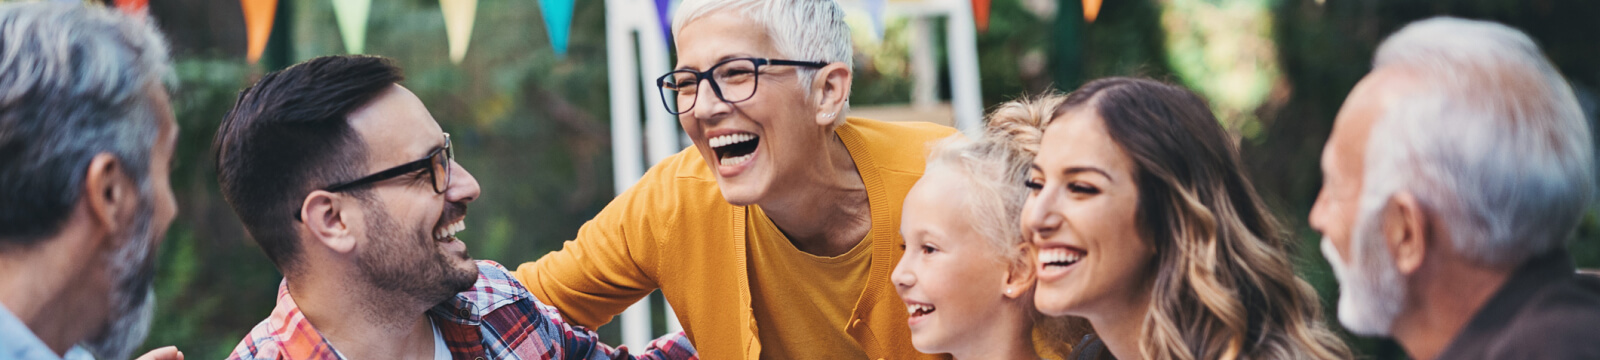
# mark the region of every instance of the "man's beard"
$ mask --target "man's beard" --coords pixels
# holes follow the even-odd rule
[[[424,229],[420,226],[402,227],[395,220],[377,201],[367,205],[370,215],[368,242],[371,246],[358,255],[358,265],[369,283],[378,289],[397,293],[428,304],[441,303],[452,298],[455,294],[471,289],[478,277],[477,268],[461,269],[454,266],[451,256],[440,251],[439,243],[433,240],[431,228]],[[444,219],[455,219],[448,211],[456,208],[447,207]],[[461,254],[469,259],[471,255]]]
[[[1331,242],[1325,236],[1321,243],[1322,251],[1332,267],[1339,282],[1341,294],[1338,303],[1338,319],[1352,333],[1369,336],[1389,336],[1394,322],[1402,310],[1406,295],[1402,279],[1392,255],[1388,252],[1382,232],[1382,205],[1378,206],[1364,206],[1358,218],[1349,244],[1353,262],[1347,267]]]
[[[123,244],[110,265],[110,269],[116,278],[111,293],[110,316],[97,332],[79,345],[99,359],[116,360],[129,358],[137,347],[142,345],[148,334],[155,307],[155,296],[152,286],[155,273],[154,253],[151,248],[156,237],[161,235],[153,232],[153,211],[148,197],[142,197],[132,231],[124,235]]]

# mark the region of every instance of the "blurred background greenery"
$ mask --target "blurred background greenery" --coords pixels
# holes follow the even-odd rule
[[[1316,286],[1330,312],[1338,289],[1304,220],[1321,182],[1317,160],[1337,109],[1356,81],[1370,69],[1370,58],[1380,39],[1410,21],[1443,14],[1500,21],[1530,33],[1571,81],[1593,120],[1600,77],[1600,1],[1582,0],[1105,0],[1095,22],[1086,22],[1080,0],[993,0],[990,28],[977,36],[985,107],[1028,94],[1071,89],[1088,80],[1113,75],[1143,75],[1185,85],[1211,100],[1220,119],[1238,138],[1255,183],[1299,240],[1294,252],[1301,275]],[[461,65],[448,61],[443,21],[437,0],[374,1],[365,51],[394,58],[407,70],[404,84],[421,98],[458,147],[458,161],[480,181],[485,196],[473,204],[464,237],[475,257],[496,260],[511,267],[556,249],[613,197],[603,1],[577,2],[568,54],[562,58],[553,53],[535,0],[480,0],[471,48]],[[225,357],[250,328],[270,313],[280,275],[248,238],[217,191],[209,145],[219,120],[240,90],[263,74],[307,58],[344,52],[330,4],[327,0],[281,0],[275,29],[262,63],[251,65],[244,60],[245,34],[239,1],[165,0],[150,3],[150,12],[172,41],[179,84],[173,97],[182,132],[173,180],[181,211],[161,251],[158,317],[146,346],[177,345],[194,359]],[[854,106],[907,103],[911,96],[905,21],[889,20],[882,37],[858,36]],[[1572,246],[1580,266],[1600,267],[1600,221],[1591,213]],[[1365,359],[1405,358],[1392,342],[1348,337]],[[600,329],[610,343],[620,342],[613,324]]]

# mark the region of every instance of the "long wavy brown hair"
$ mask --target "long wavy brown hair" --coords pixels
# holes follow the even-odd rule
[[[1092,81],[1071,93],[1053,115],[1056,119],[1069,112],[1091,109],[1101,117],[1110,137],[1135,162],[1139,203],[1136,211],[1141,232],[1151,243],[1157,258],[1150,305],[1138,339],[1142,359],[1351,359],[1349,348],[1326,326],[1315,290],[1295,275],[1289,256],[1288,238],[1244,174],[1236,144],[1218,122],[1203,99],[1184,88],[1146,79],[1116,77]]]

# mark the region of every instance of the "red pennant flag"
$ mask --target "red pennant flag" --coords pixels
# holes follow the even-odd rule
[[[983,32],[987,30],[989,22],[991,0],[972,0],[974,18],[977,30]]]
[[[148,0],[115,0],[115,5],[118,9],[126,14],[133,15],[143,15],[147,14]]]
[[[240,0],[244,15],[247,33],[247,42],[248,46],[247,57],[250,63],[256,63],[261,57],[270,35],[275,15],[277,0]]]

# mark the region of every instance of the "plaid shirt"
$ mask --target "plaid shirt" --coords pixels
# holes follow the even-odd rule
[[[652,342],[643,354],[633,355],[624,347],[614,349],[600,342],[595,332],[565,322],[554,307],[543,305],[500,265],[492,261],[479,260],[480,275],[473,289],[463,292],[428,311],[455,359],[595,359],[632,358],[658,360],[678,359],[697,360],[696,351],[681,332],[665,336]],[[228,359],[344,359],[305,317],[289,294],[285,283],[280,286],[276,308],[269,317],[257,325],[237,347]]]

